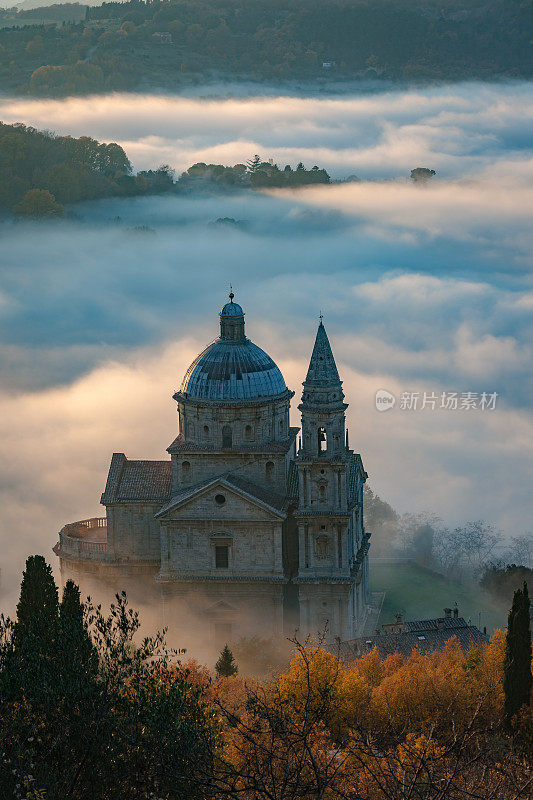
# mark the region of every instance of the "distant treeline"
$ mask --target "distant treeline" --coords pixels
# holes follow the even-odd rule
[[[167,165],[133,174],[131,164],[123,148],[115,143],[105,144],[88,137],[58,136],[19,124],[9,125],[0,123],[0,208],[8,209],[21,216],[57,216],[63,213],[63,205],[114,196],[123,197],[172,192],[181,193],[197,191],[211,192],[273,187],[292,187],[315,183],[330,183],[328,172],[315,166],[308,171],[301,163],[294,171],[288,164],[282,171],[271,161],[264,162],[257,155],[247,163],[229,167],[199,163],[192,166],[175,182],[172,169]]]
[[[225,76],[271,80],[369,77],[394,79],[436,79],[489,78],[497,76],[532,76],[531,41],[533,37],[533,0],[447,0],[446,5],[437,0],[319,0],[255,0],[251,3],[244,0],[131,0],[125,3],[113,2],[87,8],[85,21],[77,21],[69,9],[62,18],[57,6],[38,10],[42,26],[0,28],[0,86],[46,96],[143,87],[175,88],[188,80]],[[13,18],[13,12],[0,12],[0,25],[24,25],[24,17]]]
[[[486,569],[480,581],[480,586],[506,602],[513,597],[513,593],[525,582],[533,587],[533,569],[523,565],[511,564],[506,565],[496,564],[491,564]]]

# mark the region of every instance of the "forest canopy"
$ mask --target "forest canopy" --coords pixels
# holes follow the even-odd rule
[[[24,24],[31,20],[0,9],[0,88],[41,95],[59,95],[156,87],[174,89],[191,81],[225,77],[266,80],[385,78],[389,80],[524,77],[532,75],[533,0],[449,0],[444,7],[435,0],[325,0],[294,0],[289,4],[276,0],[254,0],[253,4],[237,0],[132,0],[87,7],[84,21],[65,11],[62,23],[57,22],[57,6],[39,10],[42,25]]]
[[[268,188],[290,188],[319,183],[325,184],[331,182],[328,173],[317,166],[307,169],[301,163],[293,170],[289,164],[281,170],[272,160],[264,161],[257,155],[246,163],[229,166],[200,163],[193,165],[175,181],[173,170],[166,164],[157,169],[140,171],[133,176],[131,163],[122,147],[115,143],[101,143],[89,137],[58,136],[20,124],[8,125],[0,122],[0,209],[12,209],[17,216],[62,216],[63,205],[113,196],[134,196],[172,192],[224,192]]]

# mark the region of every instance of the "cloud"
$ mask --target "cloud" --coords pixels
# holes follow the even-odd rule
[[[365,181],[282,193],[197,197],[154,197],[104,201],[77,206],[76,217],[58,224],[3,223],[0,283],[0,396],[3,587],[15,586],[24,557],[32,550],[48,554],[63,523],[101,513],[98,504],[112,450],[124,451],[131,457],[159,458],[176,432],[176,414],[171,395],[194,356],[217,334],[218,314],[231,282],[247,313],[247,334],[275,358],[298,398],[321,309],[333,344],[349,404],[350,442],[362,453],[372,486],[401,511],[434,510],[451,524],[470,518],[488,518],[513,536],[531,526],[531,476],[528,451],[533,439],[531,232],[533,154],[522,133],[533,108],[531,84],[513,83],[502,85],[465,84],[448,87],[332,97],[138,97],[122,95],[57,101],[2,98],[0,118],[125,143],[138,169],[167,161],[181,168],[197,160],[240,161],[258,151],[284,161],[323,164],[340,176],[358,171]],[[375,410],[374,395],[380,387],[395,393],[498,392],[495,412]],[[413,166],[437,168],[438,177],[428,186],[413,185],[406,177]],[[208,225],[219,217],[232,217],[242,224],[231,229]],[[132,230],[145,224],[155,232],[143,235]]]
[[[397,89],[371,94],[355,89],[351,94],[328,96],[295,96],[296,90],[288,91],[286,96],[272,96],[272,91],[262,88],[263,96],[250,96],[250,90],[241,86],[212,88],[212,96],[187,97],[120,94],[61,100],[0,99],[0,118],[7,122],[20,121],[72,135],[91,135],[100,139],[117,141],[126,147],[137,169],[167,161],[180,170],[199,160],[238,163],[258,152],[284,163],[305,160],[327,167],[336,177],[355,172],[366,178],[406,175],[423,161],[446,177],[457,177],[481,170],[489,163],[514,153],[516,157],[529,148],[525,130],[532,119],[531,86],[526,81],[495,84],[468,83],[414,90]]]

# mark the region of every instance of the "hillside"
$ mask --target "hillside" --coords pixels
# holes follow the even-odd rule
[[[155,88],[175,90],[192,82],[218,78],[269,80],[339,81],[366,78],[394,80],[451,80],[468,78],[523,77],[532,75],[533,0],[450,0],[444,9],[438,1],[424,2],[417,0],[327,0],[295,0],[289,6],[280,0],[257,0],[252,4],[237,0],[175,0],[148,2],[134,0],[124,3],[113,2],[86,8],[85,19],[77,21],[78,9],[61,12],[61,5],[38,10],[42,24],[34,25],[38,12],[30,10],[14,16],[12,11],[0,11],[0,31],[0,90],[46,95],[84,94],[90,92]]]
[[[445,607],[453,607],[456,601],[461,615],[466,619],[471,618],[473,624],[487,627],[487,632],[491,633],[497,628],[505,629],[507,622],[508,605],[500,604],[495,598],[475,584],[467,585],[448,581],[444,576],[411,562],[407,563],[387,564],[371,563],[371,591],[386,593],[381,615],[380,623],[393,621],[395,612],[403,613],[406,619],[425,619],[441,616]]]

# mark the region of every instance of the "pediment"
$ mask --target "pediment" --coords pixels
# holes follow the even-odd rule
[[[217,478],[176,496],[155,515],[161,520],[197,519],[220,520],[222,524],[225,519],[232,520],[279,521],[285,519],[285,513],[252,493],[233,484],[230,480],[223,478]]]
[[[226,613],[235,613],[239,610],[232,605],[222,600],[222,601],[217,602],[205,609],[205,613],[209,614]]]

